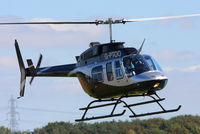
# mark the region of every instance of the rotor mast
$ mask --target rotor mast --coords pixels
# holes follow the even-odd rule
[[[112,37],[112,25],[113,21],[112,18],[108,18],[109,28],[110,40],[111,44],[113,42]]]
[[[109,19],[102,23],[105,24],[109,24],[109,31],[110,41],[111,43],[115,40],[112,39],[112,24],[117,24],[121,23],[125,24],[126,22],[125,23],[124,19],[118,20],[114,20],[111,18],[107,18]],[[100,24],[100,23],[99,22],[99,24]]]

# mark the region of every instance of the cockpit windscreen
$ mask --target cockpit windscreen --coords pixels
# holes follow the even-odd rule
[[[150,71],[151,69],[146,61],[143,56],[139,55],[129,55],[131,56],[127,56],[123,58],[123,64],[125,69],[125,73],[126,73],[128,77],[131,76],[143,73],[143,72]]]
[[[152,56],[148,55],[143,55],[143,57],[144,57],[146,61],[152,69],[153,70],[157,70],[163,72],[163,71],[159,64],[158,63]]]

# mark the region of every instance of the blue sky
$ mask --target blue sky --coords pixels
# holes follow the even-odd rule
[[[162,21],[156,21],[129,23],[124,25],[117,25],[113,26],[113,38],[117,41],[122,41],[126,42],[126,46],[139,48],[144,38],[146,38],[146,40],[143,52],[154,56],[165,70],[169,80],[167,87],[158,93],[163,97],[166,97],[166,101],[162,104],[168,108],[174,108],[180,104],[183,106],[180,112],[168,114],[152,116],[147,118],[156,117],[169,118],[177,115],[188,114],[199,115],[200,108],[194,104],[200,101],[199,74],[200,76],[200,37],[200,17]],[[20,26],[0,26],[0,91],[0,125],[8,126],[6,114],[9,112],[7,104],[12,94],[16,99],[19,93],[19,85],[20,75],[16,56],[14,48],[14,39],[18,39],[24,60],[31,58],[36,65],[40,52],[44,57],[41,66],[57,65],[61,64],[74,63],[76,56],[86,49],[91,41],[98,41],[104,43],[109,41],[108,30],[108,26],[74,25],[51,26],[53,25],[33,26],[22,25]],[[83,1],[69,1],[61,0],[55,1],[23,0],[13,1],[9,0],[5,1],[0,0],[0,22],[23,21],[41,21],[45,20],[56,21],[66,21],[106,19],[110,17],[117,19],[122,19],[143,18],[200,13],[199,0],[170,0],[166,1],[154,0],[148,1],[142,0],[138,1],[128,0],[124,1],[112,0],[108,1],[104,0],[98,1],[87,0]],[[20,114],[19,129],[26,130],[41,127],[51,121],[67,121],[74,122],[74,119],[81,118],[81,113],[78,109],[85,106],[93,99],[83,92],[81,86],[76,78],[36,78],[30,87],[27,80],[25,97],[18,100],[18,106],[17,110]],[[124,120],[129,119],[128,115],[120,118],[114,118],[117,120]],[[41,112],[45,110],[60,111],[64,111],[67,113],[57,112]],[[29,111],[22,108],[31,108],[36,110]],[[139,109],[141,111],[146,110],[150,106]],[[104,111],[96,111],[100,113],[104,113]]]

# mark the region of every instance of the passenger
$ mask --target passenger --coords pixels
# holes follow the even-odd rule
[[[131,60],[132,59],[128,58],[126,59],[125,60],[125,66],[124,64],[125,68],[125,71],[128,77],[129,76],[135,75],[133,63],[132,65]]]

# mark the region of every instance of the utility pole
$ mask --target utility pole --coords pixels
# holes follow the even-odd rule
[[[12,133],[15,133],[18,129],[17,115],[19,115],[17,111],[16,113],[16,106],[17,108],[16,101],[13,97],[12,95],[9,101],[9,114],[8,112],[9,118],[9,126]]]

